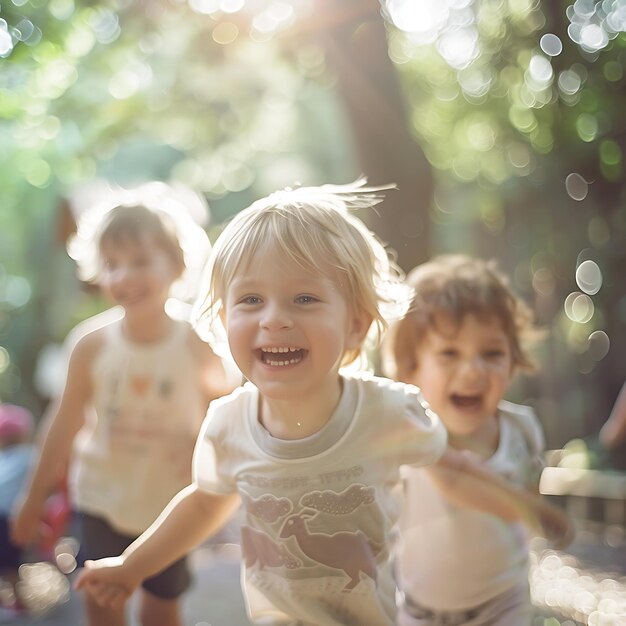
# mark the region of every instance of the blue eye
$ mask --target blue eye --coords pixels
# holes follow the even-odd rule
[[[251,296],[246,296],[240,300],[240,303],[250,305],[256,305],[261,303],[261,298],[257,296],[253,295],[249,295]]]
[[[313,296],[309,295],[301,295],[297,297],[296,297],[295,301],[299,304],[310,304],[314,303],[318,301],[318,299]]]

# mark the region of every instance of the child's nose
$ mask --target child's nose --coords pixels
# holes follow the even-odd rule
[[[266,330],[274,331],[288,329],[293,326],[293,321],[288,311],[282,306],[275,304],[268,304],[263,311],[260,322],[260,327]]]
[[[473,381],[480,380],[484,373],[484,363],[482,359],[478,357],[472,358],[465,359],[461,365],[461,373],[466,381]]]
[[[130,273],[129,268],[125,267],[117,267],[111,272],[110,277],[112,283],[121,283],[129,277]]]
[[[112,271],[109,276],[110,283],[115,284],[122,283],[130,277],[132,272],[132,268],[121,266]]]

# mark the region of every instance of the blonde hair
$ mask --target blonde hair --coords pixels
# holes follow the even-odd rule
[[[140,244],[150,239],[168,255],[172,263],[177,281],[173,289],[174,295],[182,299],[188,299],[194,297],[198,276],[210,250],[210,244],[206,233],[190,214],[186,202],[203,203],[199,197],[185,189],[180,190],[160,182],[151,182],[132,189],[111,191],[108,197],[82,214],[77,225],[77,232],[68,245],[68,253],[77,262],[79,278],[88,282],[98,282],[102,268],[102,248],[106,243],[121,244],[128,242]]]
[[[369,334],[377,340],[389,322],[402,316],[408,305],[410,293],[402,281],[403,275],[384,247],[359,219],[349,213],[349,209],[372,207],[381,201],[380,188],[366,188],[364,178],[349,185],[289,189],[277,192],[256,202],[236,215],[228,224],[215,243],[207,268],[207,294],[197,305],[197,320],[200,333],[215,341],[216,335],[214,330],[229,285],[237,273],[248,266],[256,256],[266,250],[268,246],[306,271],[327,277],[337,284],[353,312],[364,312],[372,321]],[[354,361],[361,352],[361,348],[345,356],[344,365]]]
[[[498,269],[495,261],[486,261],[464,255],[441,255],[413,269],[407,277],[407,282],[414,290],[414,297],[409,310],[405,317],[390,328],[383,345],[383,360],[385,373],[398,380],[408,382],[418,366],[418,354],[421,343],[428,332],[437,328],[438,316],[445,315],[458,327],[466,314],[472,314],[481,319],[495,318],[499,320],[508,339],[512,354],[513,368],[518,369],[534,370],[535,366],[527,351],[531,344],[541,337],[542,333],[535,328],[533,312],[512,290],[508,280]]]

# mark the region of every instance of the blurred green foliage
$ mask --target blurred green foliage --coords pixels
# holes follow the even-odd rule
[[[56,232],[60,201],[79,186],[101,177],[125,184],[151,179],[172,179],[204,192],[210,203],[216,224],[261,194],[294,183],[345,182],[360,172],[333,73],[325,63],[324,49],[306,35],[341,20],[353,20],[355,34],[372,14],[371,0],[351,4],[353,13],[339,16],[334,0],[294,0],[93,0],[76,4],[73,0],[9,0],[0,4],[0,251],[0,399],[13,399],[37,409],[46,401],[32,384],[38,353],[49,342],[60,342],[72,325],[103,305],[80,289]],[[623,0],[419,0],[387,0],[375,8],[387,22],[389,54],[401,78],[414,135],[429,160],[438,184],[428,213],[432,224],[430,252],[462,251],[497,258],[516,286],[533,304],[550,337],[542,349],[543,374],[519,387],[517,399],[533,401],[544,417],[551,445],[601,425],[626,373],[618,352],[626,342],[626,205],[624,201],[626,4]],[[595,281],[577,280],[577,269],[586,261]],[[326,23],[318,23],[327,5]]]

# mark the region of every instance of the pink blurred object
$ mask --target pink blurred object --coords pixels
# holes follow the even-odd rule
[[[16,405],[5,403],[0,404],[0,439],[19,436],[28,439],[32,435],[34,426],[34,420],[30,411],[23,407]]]
[[[64,487],[62,490],[50,496],[45,503],[42,524],[43,525],[39,547],[45,558],[54,559],[54,549],[57,542],[67,531],[69,525],[71,514],[71,509],[66,489]]]

